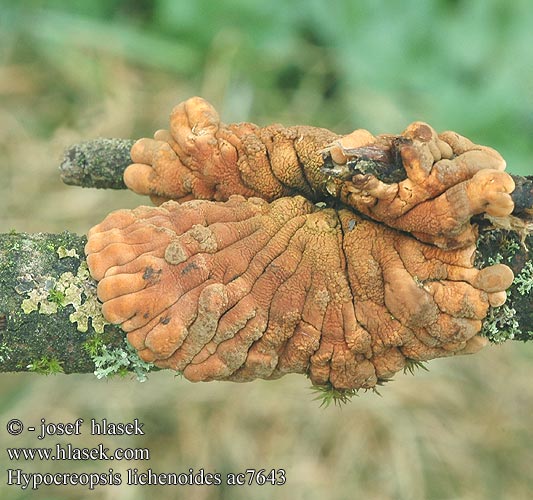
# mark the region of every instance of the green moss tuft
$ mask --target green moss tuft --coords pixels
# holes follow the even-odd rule
[[[409,373],[412,375],[414,375],[416,371],[420,370],[421,369],[425,371],[429,371],[429,370],[426,365],[426,362],[417,360],[410,358],[406,358],[405,363],[405,365],[403,369],[404,374]]]
[[[27,364],[27,369],[32,372],[45,375],[54,375],[58,373],[63,373],[63,368],[60,362],[55,358],[50,358],[45,356],[37,360],[32,361],[28,366]]]
[[[88,353],[91,358],[93,358],[101,354],[102,350],[105,346],[105,344],[102,333],[96,333],[86,340],[83,345],[84,350]]]
[[[315,400],[321,400],[320,407],[328,408],[332,403],[336,406],[342,407],[341,406],[350,402],[352,398],[358,396],[357,389],[337,389],[332,386],[330,382],[329,384],[312,386],[311,389],[316,395]]]
[[[65,295],[62,291],[54,289],[51,289],[49,293],[47,299],[48,301],[57,304],[58,308],[62,308],[65,300]]]

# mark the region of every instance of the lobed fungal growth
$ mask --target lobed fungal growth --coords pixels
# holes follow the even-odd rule
[[[470,218],[483,212],[502,218],[513,212],[513,179],[503,171],[506,162],[493,149],[476,145],[451,131],[440,135],[424,123],[414,123],[401,136],[375,136],[361,129],[342,137],[326,130],[313,128],[222,124],[213,108],[199,97],[177,106],[172,113],[170,131],[158,131],[153,139],[141,139],[132,147],[133,164],[124,171],[125,183],[136,192],[149,195],[159,206],[116,211],[89,232],[86,251],[106,319],[121,326],[143,360],[179,371],[192,381],[271,379],[290,373],[306,373],[315,385],[327,385],[337,389],[372,388],[411,362],[475,352],[486,343],[479,334],[490,307],[502,305],[514,275],[503,263],[476,270],[473,264],[477,231]],[[313,204],[325,200],[329,208]]]

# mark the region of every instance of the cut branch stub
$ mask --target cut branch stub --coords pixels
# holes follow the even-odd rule
[[[69,185],[74,185],[83,187],[117,189],[126,189],[123,179],[123,173],[127,166],[131,164],[130,151],[134,141],[122,139],[110,139],[100,138],[73,145],[65,151],[63,160],[59,168],[62,181]]]

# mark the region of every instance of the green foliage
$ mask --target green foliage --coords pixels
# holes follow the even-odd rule
[[[316,397],[312,399],[320,401],[320,407],[326,408],[333,404],[340,407],[350,402],[353,397],[358,395],[357,390],[353,389],[336,389],[329,383],[329,384],[312,386],[311,389],[316,395]]]
[[[44,375],[54,375],[58,373],[63,373],[63,368],[59,360],[45,356],[37,360],[32,361],[27,367],[29,371]]]
[[[403,370],[404,374],[409,373],[412,375],[414,375],[416,371],[420,370],[421,369],[425,371],[429,371],[429,370],[426,365],[426,362],[422,361],[415,360],[410,358],[406,358],[405,363],[404,369]]]
[[[95,364],[95,369],[94,374],[99,379],[104,378],[108,378],[115,375],[124,376],[129,373],[133,373],[139,382],[144,382],[147,378],[147,373],[153,368],[153,364],[147,363],[140,359],[134,348],[133,348],[125,338],[123,346],[108,348],[105,344],[101,343],[97,340],[90,344],[86,343],[86,348],[91,355],[91,357]]]
[[[528,131],[533,107],[528,84],[533,78],[533,66],[528,62],[533,41],[533,12],[525,0],[503,3],[499,0],[472,0],[467,2],[447,0],[388,2],[369,0],[306,1],[308,0],[256,2],[244,0],[221,0],[129,2],[125,0],[80,2],[28,0],[19,3],[0,0],[4,45],[19,38],[26,40],[10,53],[14,61],[38,60],[41,82],[53,82],[52,105],[47,105],[48,121],[41,130],[51,130],[75,112],[78,99],[85,97],[96,99],[106,90],[106,58],[123,60],[154,74],[169,73],[184,96],[201,93],[215,103],[230,120],[254,119],[260,121],[308,122],[344,131],[363,126],[377,132],[400,131],[409,122],[420,118],[440,129],[454,129],[502,151],[514,173],[528,174],[533,148]],[[182,80],[189,86],[183,93]]]

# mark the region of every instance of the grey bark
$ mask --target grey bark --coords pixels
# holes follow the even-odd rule
[[[93,188],[126,189],[122,175],[126,167],[131,163],[130,150],[135,141],[126,139],[117,139],[100,138],[73,145],[65,150],[63,160],[59,168],[62,181],[69,185]]]

